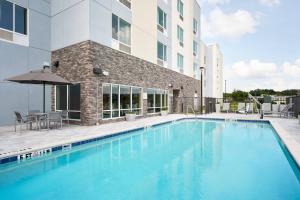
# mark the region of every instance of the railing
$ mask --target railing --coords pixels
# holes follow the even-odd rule
[[[196,118],[196,113],[192,106],[188,105],[187,108],[186,115],[188,115],[189,111],[189,107],[191,109],[195,116]]]
[[[261,106],[262,105],[254,96],[249,93],[248,92],[248,96],[251,100],[252,99],[258,104]]]

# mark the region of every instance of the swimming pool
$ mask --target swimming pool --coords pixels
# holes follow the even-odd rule
[[[266,123],[232,122],[201,120],[183,120],[149,128],[91,143],[74,147],[70,150],[53,152],[49,155],[34,159],[6,164],[0,166],[0,199],[300,199],[300,175],[299,170],[282,144],[270,124]]]

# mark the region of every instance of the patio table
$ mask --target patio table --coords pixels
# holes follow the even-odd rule
[[[39,131],[41,128],[41,120],[44,119],[42,118],[47,119],[48,115],[48,113],[44,113],[40,112],[42,113],[32,113],[29,115],[28,116],[35,118],[35,120],[37,124]],[[30,128],[32,131],[32,124],[30,124]]]

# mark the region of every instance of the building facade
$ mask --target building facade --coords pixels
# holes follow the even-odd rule
[[[50,32],[51,11],[50,0],[41,0],[37,1],[33,0],[15,0],[5,1],[1,0],[0,3],[0,83],[0,110],[0,125],[10,124],[14,123],[14,111],[20,111],[21,113],[25,113],[29,110],[42,109],[42,86],[24,85],[18,84],[5,81],[6,78],[10,77],[36,69],[41,69],[43,62],[51,62],[51,41]],[[50,88],[47,86],[47,109],[50,110]]]
[[[205,72],[205,81],[206,79],[205,88],[205,97],[219,98],[223,98],[223,56],[221,52],[220,48],[218,44],[210,44],[212,45],[205,46],[204,56],[202,57],[205,57],[205,67],[206,65]]]
[[[200,20],[201,10],[196,0],[159,0],[151,1],[129,0],[74,0],[70,1],[52,0],[0,0],[0,7],[0,58],[1,80],[34,69],[41,68],[45,61],[50,63],[57,62],[58,66],[52,71],[73,82],[71,86],[48,87],[47,94],[47,110],[68,110],[70,118],[85,125],[89,125],[124,119],[126,113],[135,113],[139,116],[149,116],[157,114],[162,110],[167,110],[171,112],[185,112],[188,106],[195,104],[194,99],[201,90],[200,76],[201,56],[201,39]],[[42,86],[25,86],[2,81],[0,90],[1,100],[6,103],[1,103],[0,124],[12,123],[14,119],[13,111],[17,110],[25,113],[29,110],[42,108]],[[18,93],[22,98],[15,98]]]

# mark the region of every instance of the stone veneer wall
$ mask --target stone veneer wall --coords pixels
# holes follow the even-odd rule
[[[102,114],[102,83],[111,83],[142,87],[144,90],[148,88],[154,88],[168,90],[169,92],[169,105],[172,109],[172,98],[173,90],[176,89],[180,90],[180,97],[190,97],[180,99],[177,106],[183,102],[185,106],[195,104],[193,99],[195,91],[200,91],[200,81],[169,69],[165,68],[111,48],[91,41],[86,41],[52,52],[52,61],[59,61],[59,67],[54,72],[73,82],[81,82],[81,120],[83,125],[92,125],[98,122],[103,123],[112,120],[97,120],[97,106],[100,119]],[[109,72],[109,76],[98,76],[93,73],[93,67],[99,67],[104,70]],[[147,117],[147,100],[143,100],[143,115]],[[52,109],[54,109],[54,93],[52,93]],[[169,84],[173,84],[171,88],[169,88]],[[113,119],[114,121],[123,119]]]

